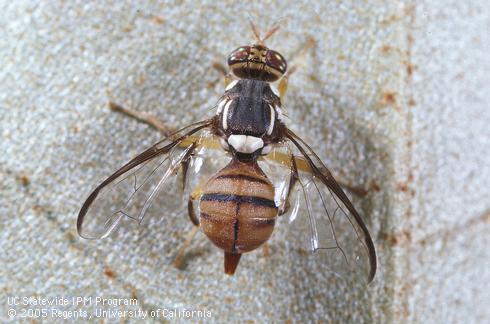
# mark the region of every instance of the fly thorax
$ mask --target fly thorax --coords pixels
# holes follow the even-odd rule
[[[225,94],[218,103],[217,116],[222,136],[221,144],[225,150],[232,150],[240,153],[249,154],[255,153],[266,154],[271,150],[265,144],[274,132],[280,114],[277,107],[280,105],[280,100],[276,93],[267,82],[256,80],[239,80],[231,82],[227,87]]]

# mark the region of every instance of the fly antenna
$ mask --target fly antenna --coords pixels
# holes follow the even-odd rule
[[[257,27],[254,22],[250,19],[249,18],[249,22],[253,33],[256,39],[258,45],[264,45],[264,42],[274,34],[280,28],[280,24],[276,24],[270,29],[266,32],[263,38],[261,38],[259,29]]]
[[[276,25],[271,28],[271,29],[266,32],[264,38],[261,40],[262,44],[269,38],[278,30],[279,30],[280,26],[281,25]]]
[[[249,22],[253,33],[255,37],[257,42],[262,45],[263,44],[263,40],[260,37],[260,33],[258,29],[254,23],[250,18],[249,21]]]

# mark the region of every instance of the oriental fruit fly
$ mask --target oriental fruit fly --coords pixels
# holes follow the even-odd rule
[[[186,244],[200,228],[215,245],[224,251],[224,272],[233,275],[242,254],[253,250],[264,244],[272,235],[277,217],[288,214],[293,227],[295,218],[306,218],[308,226],[308,245],[310,250],[324,252],[328,257],[326,267],[337,273],[360,273],[366,283],[373,280],[376,270],[376,255],[374,245],[365,223],[330,172],[309,145],[287,127],[281,100],[287,88],[288,72],[287,62],[281,54],[266,47],[263,42],[279,28],[271,28],[262,39],[253,23],[252,28],[257,40],[254,45],[237,47],[228,57],[228,66],[232,73],[225,76],[226,90],[217,102],[214,117],[186,126],[139,154],[100,184],[89,196],[79,212],[77,223],[78,232],[83,238],[92,239],[107,237],[123,220],[142,221],[148,209],[164,184],[181,171],[185,186],[189,167],[213,162],[203,160],[200,151],[205,148],[226,154],[228,164],[192,188],[188,202],[188,214],[195,227]],[[271,84],[278,81],[278,86]]]

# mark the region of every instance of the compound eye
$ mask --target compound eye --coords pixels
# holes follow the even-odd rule
[[[240,63],[247,62],[248,58],[250,54],[251,50],[250,46],[243,46],[238,48],[231,52],[231,53],[228,57],[228,65],[230,68],[235,64]]]
[[[268,50],[266,56],[266,64],[271,68],[281,75],[285,74],[287,70],[287,63],[283,56],[279,53],[275,51],[272,50]]]
[[[269,49],[259,43],[251,46],[243,46],[236,49],[228,56],[228,65],[232,73],[237,77],[243,79],[257,79],[268,82],[274,82],[284,75],[287,69],[287,63],[283,56],[277,52]]]

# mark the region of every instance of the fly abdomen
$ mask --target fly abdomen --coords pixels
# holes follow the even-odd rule
[[[274,187],[256,163],[247,163],[233,160],[230,164],[213,176],[204,187],[200,202],[200,222],[203,231],[215,245],[229,253],[238,254],[255,249],[268,240],[272,233],[278,211],[274,201]]]

